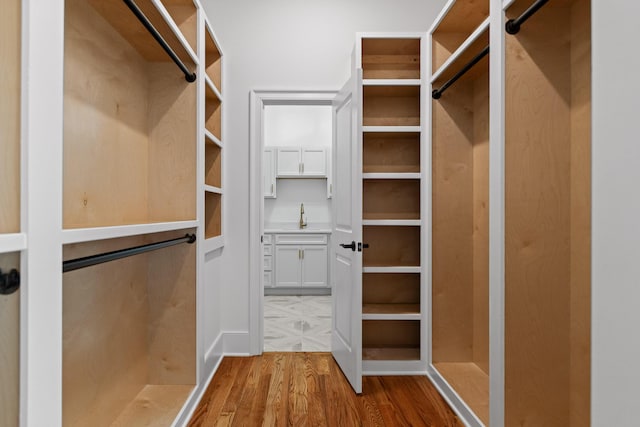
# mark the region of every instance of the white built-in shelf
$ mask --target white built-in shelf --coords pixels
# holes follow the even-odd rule
[[[362,310],[362,320],[421,320],[420,308],[420,304],[394,304],[390,303],[384,304],[376,304],[364,303]]]
[[[198,57],[185,37],[180,29],[171,16],[168,11],[164,6],[161,1],[157,0],[152,0],[154,5],[162,16],[165,21],[190,57],[190,58],[196,66],[196,69],[199,62]],[[193,71],[191,72],[195,72],[195,68]]]
[[[221,148],[223,148],[223,143],[212,133],[209,130],[205,129],[205,136],[208,141],[220,147]]]
[[[459,57],[465,53],[469,47],[473,45],[489,28],[489,18],[486,18],[474,31],[442,65],[431,77],[430,82],[433,83],[439,79],[448,70],[451,65],[457,61]],[[481,52],[479,51],[475,53]]]
[[[27,242],[26,235],[22,233],[12,233],[8,234],[0,234],[0,253],[18,252],[27,249]]]
[[[366,273],[421,273],[421,267],[417,266],[395,266],[381,267],[375,266],[377,267],[363,267],[363,272]]]
[[[223,235],[205,239],[202,244],[204,249],[204,253],[206,254],[221,248],[224,246],[224,236]]]
[[[362,129],[363,132],[378,133],[414,133],[421,132],[422,129],[421,126],[363,126]]]
[[[363,220],[362,223],[363,226],[421,226],[421,219],[411,220],[387,220],[389,219],[381,220],[373,220],[369,219],[367,220]]]
[[[420,79],[364,79],[363,82],[363,86],[420,86],[422,82]]]
[[[363,173],[363,179],[421,179],[421,173]]]
[[[205,74],[204,76],[206,84],[206,85],[210,91],[211,90],[217,99],[221,102],[223,102],[223,98],[221,94],[218,89],[209,77],[209,76]]]
[[[509,9],[507,8],[511,6],[511,4],[515,2],[515,0],[503,0],[503,10]]]
[[[155,233],[186,229],[195,228],[199,225],[197,221],[177,221],[173,222],[165,222],[141,224],[89,228],[69,229],[63,230],[62,235],[62,244],[68,244],[77,243],[101,240]]]
[[[223,194],[223,190],[220,188],[208,185],[204,185],[204,188],[206,192],[218,194]]]

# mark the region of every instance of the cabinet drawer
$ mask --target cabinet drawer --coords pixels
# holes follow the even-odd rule
[[[269,245],[272,244],[272,235],[270,234],[265,234],[263,238],[263,242],[265,245]]]
[[[311,244],[327,244],[327,234],[279,234],[275,236],[275,242],[277,245],[290,244],[294,244],[298,245],[302,244],[306,245]]]
[[[266,271],[271,271],[273,266],[273,258],[274,257],[265,255],[264,257],[263,264],[263,270]]]
[[[264,255],[273,255],[273,246],[270,244],[264,246]]]
[[[264,274],[264,287],[273,287],[273,272],[271,271],[265,271]]]

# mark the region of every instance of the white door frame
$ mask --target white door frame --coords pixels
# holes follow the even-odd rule
[[[249,281],[249,324],[250,354],[255,355],[262,354],[264,345],[263,328],[263,303],[264,299],[263,268],[263,247],[261,243],[261,237],[264,231],[264,213],[263,182],[263,118],[264,107],[268,105],[322,105],[331,106],[331,102],[337,93],[337,90],[252,90],[250,94],[249,165],[250,180],[249,223],[249,266],[250,270]]]

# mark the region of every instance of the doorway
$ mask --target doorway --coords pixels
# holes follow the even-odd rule
[[[331,102],[337,92],[275,91],[271,92],[255,91],[251,93],[251,202],[250,232],[251,270],[250,300],[252,305],[250,316],[251,354],[260,354],[264,351],[330,351],[331,335],[331,270],[329,264],[332,217],[331,178],[332,111]]]

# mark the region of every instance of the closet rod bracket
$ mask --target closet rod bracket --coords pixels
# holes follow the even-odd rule
[[[547,0],[537,0],[526,10],[517,18],[508,20],[505,25],[505,30],[508,34],[513,35],[517,34],[521,30],[521,25],[525,22],[539,10],[543,6],[549,1]]]
[[[3,273],[0,269],[0,295],[8,295],[12,294],[18,290],[20,286],[20,273],[16,269],[12,269],[7,273]]]

